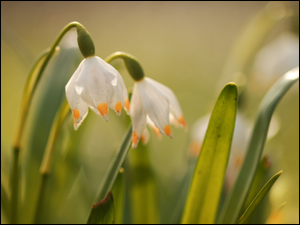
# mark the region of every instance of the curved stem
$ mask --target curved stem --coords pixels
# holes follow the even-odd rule
[[[55,148],[54,148],[57,141],[64,122],[68,115],[69,115],[70,109],[68,102],[65,100],[60,107],[60,108],[56,116],[51,129],[49,137],[44,154],[42,162],[40,169],[40,173],[43,174],[50,174]]]
[[[115,52],[106,58],[105,61],[109,64],[112,60],[120,58],[124,60],[125,65],[128,71],[132,78],[136,81],[141,81],[144,77],[144,73],[142,68],[140,64],[137,59],[133,56],[127,53],[123,52]]]
[[[61,105],[59,110],[57,113],[52,126],[44,154],[42,162],[40,169],[41,178],[36,209],[34,219],[34,223],[41,223],[40,219],[42,216],[42,210],[44,195],[46,189],[47,183],[48,178],[51,171],[51,168],[55,151],[55,146],[59,137],[63,124],[69,114],[70,110],[69,106],[67,101],[65,100]]]
[[[21,141],[23,134],[24,127],[27,117],[30,105],[34,92],[41,77],[49,61],[54,54],[58,50],[57,46],[63,37],[71,28],[76,27],[84,27],[80,23],[76,22],[71,22],[65,27],[55,41],[50,49],[45,51],[37,61],[30,72],[25,88],[22,101],[20,112],[21,112],[20,117],[19,123],[17,129],[17,133],[13,145],[13,160],[11,180],[11,191],[12,189],[11,198],[11,211],[10,215],[11,223],[16,223],[17,219],[18,200],[19,184],[19,154]]]
[[[49,61],[54,54],[54,53],[58,51],[57,47],[59,43],[63,37],[71,28],[78,27],[83,27],[80,23],[76,22],[71,22],[65,27],[55,41],[51,48],[46,50],[42,55],[34,66],[30,74],[26,84],[22,102],[21,111],[20,121],[18,126],[16,138],[14,144],[14,148],[20,149],[20,144],[24,126],[27,116],[28,111],[34,92],[41,77],[41,76],[45,69]],[[33,73],[37,70],[37,65],[39,64],[42,63],[37,74]]]
[[[26,117],[29,109],[28,105],[30,104],[31,98],[30,96],[36,79],[37,71],[38,70],[48,54],[50,50],[47,49],[39,56],[34,65],[29,73],[24,92],[20,112],[20,118],[17,129],[17,134],[14,142],[13,149],[13,158],[11,178],[10,183],[11,187],[10,218],[10,223],[17,223],[18,198],[19,192],[18,193],[19,185],[19,156],[20,144]]]

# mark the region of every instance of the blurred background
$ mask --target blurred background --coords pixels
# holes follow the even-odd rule
[[[8,177],[12,156],[12,145],[19,117],[19,111],[24,87],[28,73],[35,60],[42,51],[51,46],[60,32],[69,22],[77,21],[84,25],[93,39],[97,55],[104,59],[113,52],[124,51],[138,58],[147,76],[169,87],[174,91],[183,110],[187,125],[191,128],[196,121],[211,111],[222,88],[229,81],[241,82],[243,96],[240,98],[241,110],[252,126],[260,102],[267,91],[284,73],[298,65],[299,57],[299,2],[279,2],[270,6],[275,9],[273,25],[261,38],[241,71],[233,71],[240,73],[228,74],[230,60],[244,57],[234,53],[246,51],[248,46],[238,46],[245,30],[261,11],[270,3],[262,1],[258,2],[5,2],[1,1],[1,181],[8,190]],[[71,147],[62,140],[61,146],[68,146],[57,152],[53,173],[59,176],[53,184],[53,193],[61,187],[67,194],[57,216],[49,222],[61,222],[62,215],[69,215],[64,222],[75,223],[84,223],[88,214],[90,203],[93,199],[111,158],[120,143],[128,124],[128,119],[124,110],[120,119],[110,110],[108,123],[90,111],[79,132],[74,135],[71,118],[65,128],[67,138],[71,139]],[[76,36],[70,35],[69,39],[64,39],[61,45],[61,50],[50,63],[41,81],[29,112],[29,119],[26,126],[21,156],[22,170],[22,200],[30,199],[34,202],[35,180],[53,119],[60,102],[64,97],[64,86],[82,59],[76,47]],[[282,99],[275,111],[279,129],[275,133],[274,137],[266,143],[265,152],[270,156],[273,174],[282,169],[283,174],[274,186],[269,198],[274,208],[286,201],[279,223],[299,223],[299,82],[297,82]],[[165,136],[159,141],[151,131],[149,158],[162,195],[172,196],[172,188],[180,183],[189,163],[188,154],[191,137],[191,129],[187,133],[182,129],[172,127],[173,139]],[[71,157],[78,163],[70,170],[74,179],[66,190],[64,181],[69,178],[69,173],[59,171]],[[128,89],[133,86],[133,81],[127,73],[122,62],[117,60],[113,65],[119,70]],[[29,205],[22,213],[25,222],[29,222],[33,210]],[[171,201],[166,197],[160,205],[162,213]],[[85,187],[70,185],[74,183],[85,183]],[[50,199],[54,204],[62,201],[58,196],[56,200]],[[67,151],[68,147],[77,151]]]

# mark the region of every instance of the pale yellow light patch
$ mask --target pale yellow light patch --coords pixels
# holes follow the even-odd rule
[[[172,133],[171,129],[169,125],[166,125],[163,129],[166,135],[171,136],[172,134]]]
[[[115,109],[117,113],[121,112],[122,108],[122,106],[121,102],[118,102],[117,104],[116,102]]]
[[[234,164],[237,169],[241,167],[243,163],[243,159],[244,159],[242,155],[239,154],[235,159]]]
[[[193,141],[190,146],[189,151],[190,155],[196,158],[199,154],[201,150],[202,146],[199,142],[195,141]]]
[[[98,110],[102,116],[108,115],[108,107],[107,103],[102,103],[101,105],[100,103],[97,107]]]
[[[78,120],[80,115],[80,113],[77,109],[73,109],[73,112],[74,118]]]

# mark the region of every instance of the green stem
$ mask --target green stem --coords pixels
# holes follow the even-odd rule
[[[34,65],[31,70],[28,77],[25,88],[22,101],[20,112],[20,117],[14,142],[13,147],[13,160],[11,180],[11,191],[12,189],[11,198],[11,210],[10,215],[11,223],[15,223],[17,221],[18,207],[19,177],[19,155],[21,140],[23,135],[24,127],[27,117],[29,109],[35,90],[40,79],[49,61],[58,49],[57,47],[59,43],[63,37],[70,29],[74,27],[78,27],[82,28],[83,27],[80,23],[76,22],[71,22],[64,28],[50,49],[43,52]]]
[[[17,223],[18,204],[18,202],[19,190],[18,192],[19,186],[19,149],[15,148],[14,147],[13,158],[13,164],[11,180],[11,200],[10,205],[11,203],[10,219],[10,223],[14,224]]]
[[[45,58],[49,53],[49,49],[47,49],[39,56],[31,70],[29,74],[27,79],[22,101],[20,112],[20,119],[17,128],[17,134],[13,146],[13,160],[11,178],[11,185],[10,220],[11,223],[17,223],[18,203],[18,199],[19,191],[18,193],[19,185],[19,158],[20,144],[23,131],[30,104],[32,97],[33,87],[36,79],[37,71],[45,59]]]
[[[62,104],[58,112],[57,113],[52,126],[49,137],[44,154],[42,162],[40,169],[41,179],[41,184],[39,189],[39,193],[34,220],[34,223],[38,223],[41,222],[40,219],[40,215],[42,215],[43,201],[43,197],[45,192],[46,187],[46,183],[48,179],[48,177],[51,172],[51,168],[55,151],[55,146],[59,138],[60,132],[62,128],[64,122],[69,114],[70,110],[69,106],[67,101],[65,100]]]
[[[136,81],[141,81],[144,77],[144,73],[142,68],[140,64],[137,59],[133,56],[127,53],[123,52],[116,52],[107,57],[105,61],[109,64],[112,60],[120,58],[124,60],[125,65],[128,71],[132,78]]]

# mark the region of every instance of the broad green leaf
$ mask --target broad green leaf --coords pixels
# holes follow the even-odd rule
[[[111,191],[116,179],[120,169],[124,161],[130,146],[132,138],[132,126],[130,126],[130,127],[127,131],[125,136],[123,140],[119,151],[117,152],[116,153],[111,162],[107,172],[99,188],[97,193],[95,202],[98,202],[106,197],[109,192]],[[92,212],[93,214],[93,210],[92,209],[90,215],[90,217]]]
[[[114,200],[113,196],[111,192],[109,192],[106,198],[100,201],[100,202],[93,205],[92,208],[87,224],[114,224],[115,222],[115,213]]]
[[[241,217],[238,222],[238,224],[245,224],[248,220],[249,218],[262,200],[269,191],[275,182],[282,173],[282,171],[280,171],[272,177],[263,187],[255,197],[246,210]]]
[[[112,192],[114,196],[115,210],[115,223],[118,224],[122,224],[123,222],[124,200],[125,202],[125,173],[123,168],[121,168],[115,182],[113,187]]]
[[[149,148],[141,143],[137,147],[137,148],[131,151],[129,155],[129,164],[126,171],[128,172],[128,185],[129,196],[131,208],[131,215],[132,223],[137,224],[154,224],[159,223],[158,204],[158,199],[157,186],[155,178],[152,169],[150,165],[148,154]]]
[[[241,208],[246,198],[251,185],[264,147],[271,118],[275,108],[280,100],[289,89],[299,78],[299,67],[286,73],[282,78],[278,80],[268,92],[265,96],[260,105],[258,112],[257,118],[255,124],[243,164],[237,179],[233,188],[225,201],[224,205],[221,211],[220,217],[218,219],[218,223],[233,223],[237,221]]]
[[[30,111],[32,111],[28,116],[28,127],[26,133],[28,140],[26,146],[24,146],[27,150],[23,160],[22,169],[24,172],[23,178],[24,182],[24,199],[21,204],[20,214],[19,218],[21,223],[32,223],[36,206],[37,196],[39,185],[39,169],[52,124],[57,111],[65,95],[65,86],[68,80],[79,64],[80,54],[78,48],[65,48],[61,46],[59,54],[55,56],[50,62],[44,73],[43,77],[37,87]],[[48,183],[50,192],[48,192],[49,200],[46,200],[45,210],[47,213],[42,216],[44,220],[53,223],[57,223],[57,206],[59,203],[54,201],[57,199],[61,200],[58,192],[60,193],[65,190],[54,185],[59,184],[54,176],[53,179],[53,186],[51,181]],[[63,171],[59,171],[60,175]],[[55,91],[52,90],[55,86]],[[54,195],[51,194],[53,191]]]
[[[228,83],[221,92],[211,115],[209,123],[201,151],[198,158],[184,212],[183,216],[182,223],[214,223],[222,190],[231,144],[235,123],[237,107],[237,86],[233,83]]]

